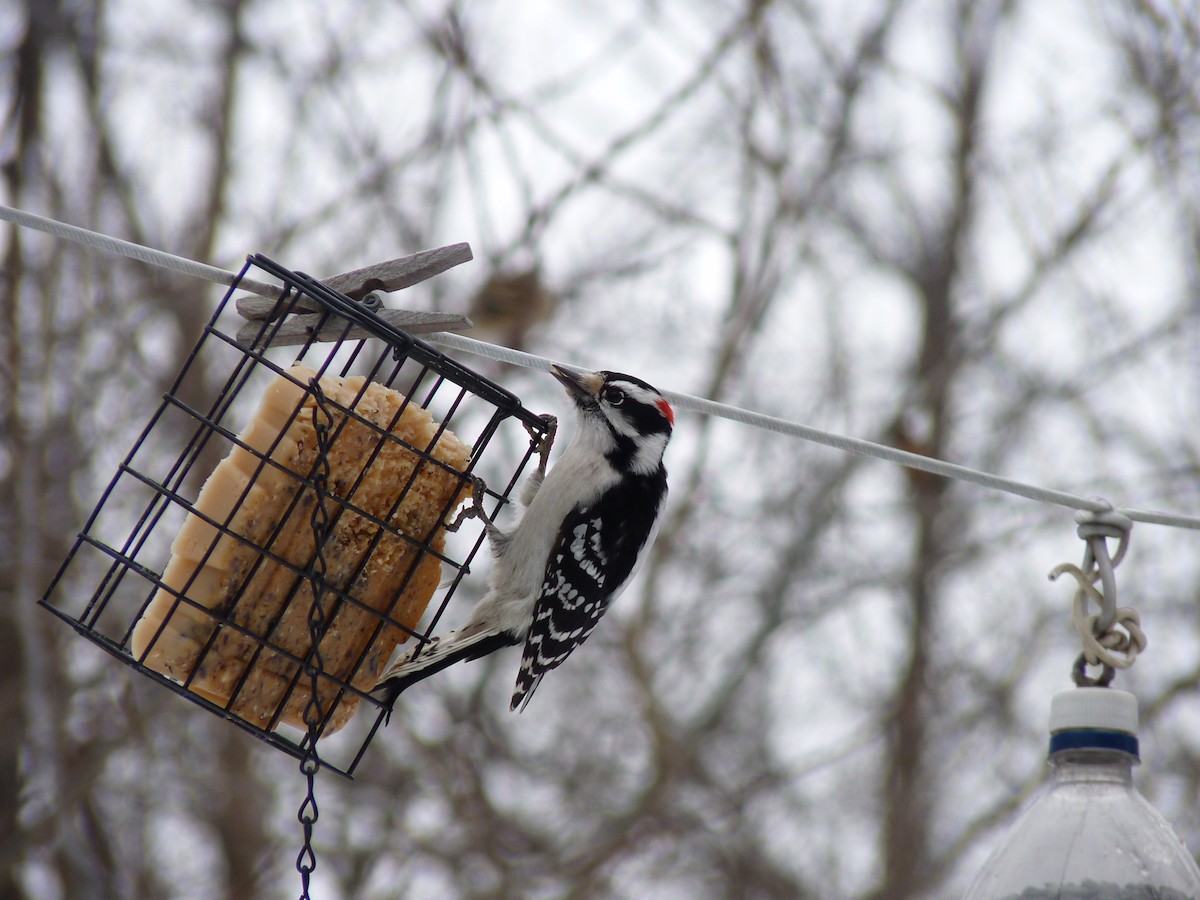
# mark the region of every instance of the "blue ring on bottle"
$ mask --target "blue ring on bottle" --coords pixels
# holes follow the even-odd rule
[[[1058,751],[1076,749],[1104,749],[1117,750],[1132,754],[1136,757],[1140,754],[1137,736],[1125,732],[1100,729],[1069,729],[1053,733],[1050,738],[1049,752],[1053,753]]]

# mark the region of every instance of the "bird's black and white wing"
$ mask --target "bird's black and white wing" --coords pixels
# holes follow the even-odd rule
[[[646,550],[652,544],[666,490],[665,474],[661,477],[635,478],[604,494],[593,504],[576,506],[563,521],[547,563],[540,594],[537,598],[510,709],[524,708],[543,676],[559,665],[588,638],[611,603],[634,577]]]

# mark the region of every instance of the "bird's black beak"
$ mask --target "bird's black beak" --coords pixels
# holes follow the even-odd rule
[[[564,385],[569,396],[580,406],[594,405],[604,384],[604,377],[598,373],[580,372],[567,370],[555,365],[551,365],[551,372],[558,381]]]

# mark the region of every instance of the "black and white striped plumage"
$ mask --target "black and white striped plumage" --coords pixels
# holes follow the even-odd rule
[[[519,520],[507,529],[488,523],[488,536],[495,559],[488,591],[463,626],[400,658],[384,675],[377,688],[390,698],[420,680],[458,661],[481,657],[500,647],[524,642],[524,652],[510,708],[523,708],[546,673],[561,664],[591,633],[607,608],[631,581],[654,538],[667,492],[667,477],[662,458],[674,424],[671,407],[656,389],[632,376],[612,372],[576,373],[555,367],[553,372],[576,404],[578,427],[572,443],[549,473],[539,468],[526,483]]]

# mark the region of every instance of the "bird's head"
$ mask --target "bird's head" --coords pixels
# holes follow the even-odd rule
[[[553,366],[551,372],[563,385],[577,407],[581,432],[578,439],[594,442],[597,450],[605,455],[618,470],[648,475],[658,470],[674,424],[674,415],[671,406],[658,390],[637,377],[609,371],[583,372]]]

